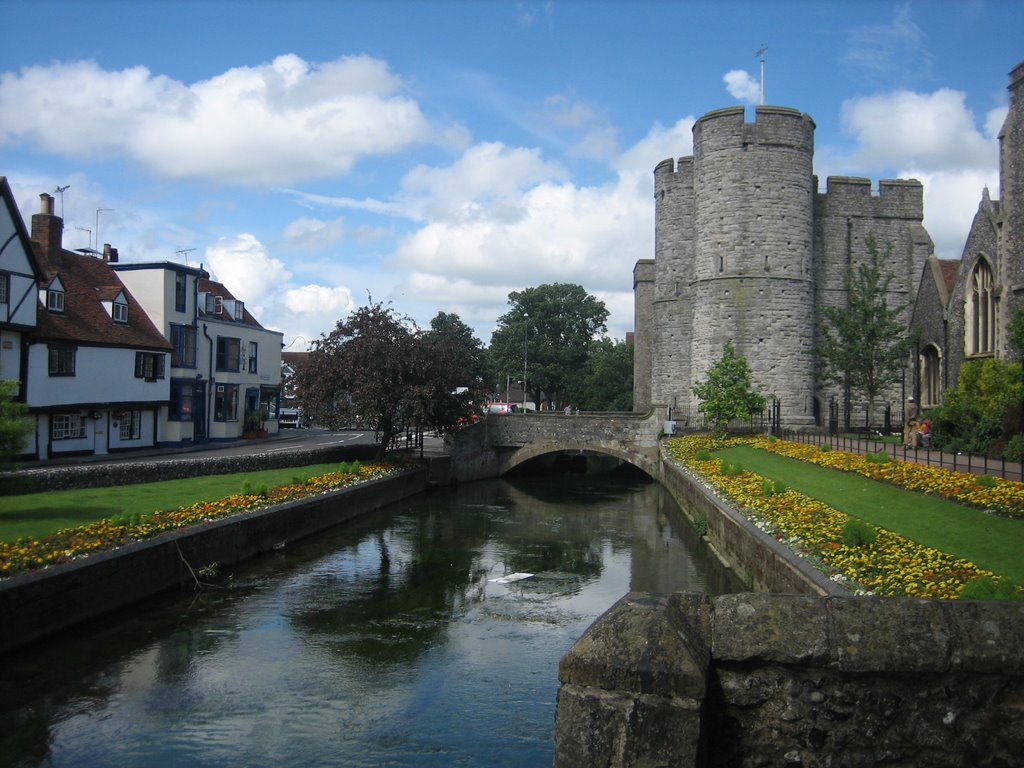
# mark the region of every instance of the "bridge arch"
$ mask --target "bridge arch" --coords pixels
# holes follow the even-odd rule
[[[497,477],[529,460],[549,453],[581,451],[612,456],[639,468],[657,480],[660,475],[659,440],[665,429],[666,406],[655,406],[645,413],[589,413],[566,415],[555,412],[515,414],[491,414],[482,422],[457,432],[452,452],[452,478],[461,481]]]

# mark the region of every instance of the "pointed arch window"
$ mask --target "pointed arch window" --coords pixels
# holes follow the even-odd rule
[[[940,404],[942,392],[941,385],[941,354],[938,348],[933,344],[929,344],[921,350],[920,359],[920,383],[921,407],[932,407]]]
[[[986,261],[979,261],[971,274],[966,301],[966,329],[965,338],[967,355],[991,354],[995,350],[996,314],[996,304],[992,271]]]

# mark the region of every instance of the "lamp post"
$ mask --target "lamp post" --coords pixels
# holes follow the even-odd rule
[[[523,411],[526,412],[527,390],[527,363],[528,341],[528,324],[529,314],[524,312],[524,365],[523,388]]]

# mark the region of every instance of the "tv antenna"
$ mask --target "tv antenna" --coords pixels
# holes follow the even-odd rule
[[[188,254],[195,251],[195,248],[189,248],[185,249],[180,249],[175,251],[176,254],[183,257],[186,265],[188,265]]]
[[[69,184],[62,186],[58,185],[54,191],[60,196],[61,205],[60,214],[61,218],[65,217],[64,216],[64,192],[72,186]]]
[[[96,250],[99,251],[100,240],[99,233],[99,218],[101,212],[108,212],[116,209],[104,208],[96,208],[96,223],[95,230],[96,246]]]
[[[87,232],[89,236],[88,245],[88,250],[92,252],[92,229],[84,227],[76,226],[75,228],[78,230]]]
[[[763,46],[755,52],[755,56],[759,57],[760,65],[760,103],[763,107],[765,103],[765,67],[767,47]]]

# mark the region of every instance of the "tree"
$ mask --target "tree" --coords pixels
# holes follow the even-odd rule
[[[868,423],[876,398],[889,386],[900,381],[913,341],[900,321],[903,306],[890,307],[886,300],[892,276],[882,272],[882,258],[874,235],[869,235],[865,242],[870,257],[869,261],[847,271],[845,278],[847,301],[845,307],[826,307],[822,309],[824,320],[819,324],[820,342],[817,352],[820,382],[841,384],[846,391],[860,392],[867,403]],[[890,260],[892,244],[885,251],[885,261]]]
[[[19,382],[10,380],[0,380],[0,467],[4,466],[24,451],[26,439],[32,430],[32,423],[27,419],[28,409],[26,404],[15,400],[15,396],[18,390]]]
[[[450,432],[461,417],[467,417],[484,398],[484,354],[481,342],[473,336],[473,330],[455,314],[440,312],[431,322],[430,330],[417,336],[414,355],[413,380],[407,390],[406,409],[420,426],[442,433]]]
[[[302,406],[315,422],[332,429],[342,428],[354,422],[361,422],[381,433],[382,438],[377,457],[383,459],[389,438],[402,423],[402,408],[415,359],[415,326],[410,319],[398,316],[390,307],[372,303],[354,311],[346,321],[338,321],[334,330],[314,341],[306,363],[296,374],[296,386]]]
[[[994,442],[1008,432],[1008,418],[1024,396],[1024,375],[1020,366],[995,358],[966,362],[961,368],[956,389],[946,393],[944,405],[932,412],[935,444],[944,450],[980,454],[987,454]]]
[[[496,377],[503,386],[506,375],[520,382],[525,371],[527,391],[538,409],[544,396],[557,402],[580,385],[591,341],[598,335],[605,332],[608,313],[604,303],[575,284],[556,283],[543,285],[508,294],[511,310],[498,319],[498,326],[492,335],[490,347],[492,377]]]
[[[701,400],[699,409],[715,426],[715,435],[725,435],[730,420],[740,418],[747,419],[765,408],[766,398],[753,389],[752,374],[746,358],[736,352],[731,339],[725,343],[722,357],[709,368],[707,379],[693,386],[693,394]]]
[[[623,342],[604,338],[591,341],[584,377],[580,389],[570,394],[571,402],[582,410],[597,411],[631,411],[633,406],[633,347]]]

